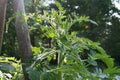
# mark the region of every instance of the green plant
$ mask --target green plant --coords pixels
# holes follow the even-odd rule
[[[17,60],[13,57],[0,57],[0,80],[23,80],[23,76],[22,69],[20,63],[21,65],[20,61]]]
[[[43,31],[43,36],[44,36],[51,39],[51,45],[53,45],[49,48],[43,48],[42,44],[39,48],[41,49],[35,48],[41,53],[34,57],[35,62],[34,60],[33,64],[28,68],[27,67],[27,71],[31,80],[75,80],[98,80],[111,79],[109,80],[115,79],[116,74],[118,74],[120,73],[120,69],[114,66],[114,60],[108,55],[106,53],[103,48],[101,48],[99,43],[95,42],[92,41],[86,38],[78,37],[78,36],[77,32],[73,31],[70,31],[72,25],[78,22],[81,24],[84,22],[90,22],[92,21],[88,18],[90,17],[83,16],[79,17],[75,15],[74,14],[68,17],[65,16],[65,11],[58,2],[56,2],[57,8],[58,6],[58,11],[53,10],[53,11],[48,12],[44,11],[44,15],[38,14],[36,14],[39,18],[38,22],[35,23],[39,24],[38,28],[42,30],[40,31]],[[57,57],[57,65],[51,65],[50,62],[52,58],[53,60],[56,55]],[[45,22],[44,23],[43,25],[39,25],[43,23],[41,22]]]

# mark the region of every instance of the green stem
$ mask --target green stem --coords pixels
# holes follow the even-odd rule
[[[62,73],[60,70],[58,73],[58,80],[63,80],[62,76],[63,78]]]
[[[59,53],[58,56],[58,68],[60,68],[62,64],[62,60],[61,60],[63,56],[62,57],[62,53]],[[60,71],[58,71],[58,80],[64,80],[62,79],[63,75],[62,77],[62,72]]]

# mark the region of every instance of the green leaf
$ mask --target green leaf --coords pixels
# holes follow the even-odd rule
[[[110,58],[109,57],[108,55],[98,54],[93,54],[92,58],[93,57],[101,60],[108,66],[106,67],[110,68],[114,67],[114,59]]]
[[[63,9],[63,8],[59,2],[57,1],[55,2],[57,7],[58,7],[59,11],[62,11]]]
[[[106,58],[108,59],[103,60],[107,65],[108,68],[113,68],[114,66],[114,59],[110,58]]]
[[[44,54],[40,54],[36,56],[36,60],[41,60],[41,61],[51,55],[56,53],[58,51],[56,50],[52,50],[48,52],[44,52]]]
[[[120,69],[116,67],[112,68],[108,68],[103,71],[103,73],[108,74],[120,74]]]
[[[97,49],[102,55],[107,56],[108,56],[103,48],[99,46],[96,46]]]
[[[97,66],[97,62],[96,62],[94,57],[93,59],[93,57],[89,55],[88,59],[87,60],[88,63],[94,66]]]
[[[30,80],[37,80],[35,79],[40,80],[40,74],[42,74],[38,71],[34,70],[29,70],[29,72],[28,72]]]
[[[88,22],[89,21],[89,17],[87,16],[82,16],[79,18],[79,22],[84,22],[82,21]]]
[[[41,53],[41,51],[39,47],[32,47],[32,52],[33,50],[34,55],[36,55],[40,53]]]

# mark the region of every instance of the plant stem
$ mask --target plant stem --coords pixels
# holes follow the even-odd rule
[[[62,72],[60,71],[58,71],[58,80],[63,80]]]
[[[61,61],[62,57],[62,53],[59,53],[58,56],[58,68],[60,68],[62,64],[62,59]],[[61,71],[60,71],[58,71],[58,80],[63,80],[62,76],[63,78],[62,73]]]

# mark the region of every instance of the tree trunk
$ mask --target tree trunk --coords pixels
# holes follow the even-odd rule
[[[15,23],[17,36],[18,40],[20,54],[22,63],[23,71],[25,79],[25,80],[29,80],[28,75],[26,73],[26,67],[29,66],[29,62],[31,62],[32,58],[31,44],[28,30],[28,25],[26,21],[25,23],[25,15],[24,17],[25,13],[24,2],[23,0],[13,0],[13,4],[15,13],[17,14]]]
[[[4,30],[5,19],[6,11],[7,0],[0,0],[0,52],[1,54],[2,42]]]

